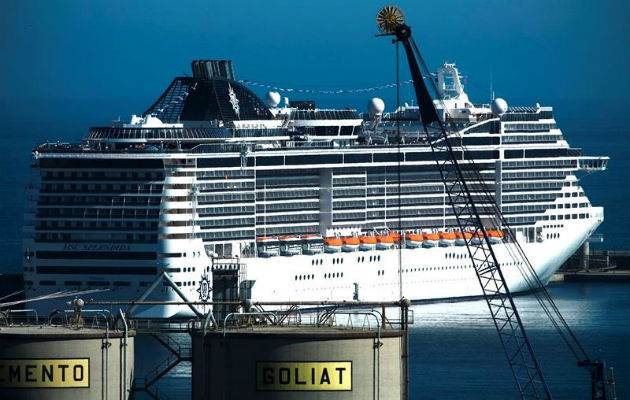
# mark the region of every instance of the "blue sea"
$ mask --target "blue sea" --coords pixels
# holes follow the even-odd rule
[[[484,301],[413,305],[414,323],[410,329],[410,399],[499,400],[520,398],[496,332]],[[630,308],[630,285],[623,283],[552,283],[549,289],[566,321],[570,325],[591,359],[604,360],[609,367],[613,367],[616,378],[616,391],[619,399],[630,399],[630,319],[628,315]],[[554,399],[559,400],[571,400],[590,399],[590,374],[577,366],[575,359],[541,311],[533,294],[516,297],[516,303],[535,353]],[[187,362],[177,367],[158,383],[158,392],[172,398],[190,398],[191,368]],[[140,335],[136,347],[142,349],[136,357],[136,376],[143,377],[143,368],[160,362],[169,354],[147,335]],[[177,338],[184,343],[190,339],[183,333]]]

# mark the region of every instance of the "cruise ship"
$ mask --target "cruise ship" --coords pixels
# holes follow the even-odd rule
[[[394,300],[403,296],[413,301],[451,299],[483,295],[464,242],[477,232],[459,231],[427,140],[421,133],[417,107],[405,105],[387,114],[382,99],[369,99],[369,112],[361,114],[351,109],[321,109],[312,101],[287,99],[272,91],[263,100],[236,78],[231,60],[193,60],[192,76],[176,77],[159,98],[141,115],[103,127],[92,127],[78,143],[43,143],[32,150],[31,181],[28,185],[23,244],[23,269],[27,300],[58,291],[99,289],[88,296],[96,300],[136,300],[165,272],[189,300],[204,301],[225,297],[228,285],[240,287],[240,296],[256,301],[329,300]],[[450,139],[464,169],[476,168],[483,182],[468,182],[474,193],[489,188],[518,242],[543,283],[586,241],[604,219],[602,207],[593,206],[580,185],[579,174],[605,169],[609,158],[584,156],[581,149],[570,147],[556,123],[551,106],[510,107],[501,98],[484,105],[470,103],[456,65],[445,63],[434,75],[441,99],[434,102],[441,118],[452,118],[459,132]],[[502,228],[486,231],[510,289],[515,292],[529,290],[511,244]],[[140,314],[165,317],[186,314],[188,308],[172,305],[142,308]],[[180,300],[174,288],[161,284],[149,295],[148,300]],[[65,298],[30,303],[41,313],[65,306]],[[480,195],[477,207],[486,219],[493,218],[492,209]]]

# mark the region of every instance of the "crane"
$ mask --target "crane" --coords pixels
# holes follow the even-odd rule
[[[589,358],[561,314],[527,258],[502,214],[500,207],[488,189],[474,163],[461,164],[458,160],[450,139],[457,132],[457,128],[447,114],[443,122],[439,117],[423,76],[430,77],[430,73],[411,34],[411,29],[405,22],[403,12],[395,6],[386,6],[377,13],[377,25],[383,34],[376,36],[394,36],[393,43],[402,44],[405,51],[419,108],[419,114],[426,139],[430,146],[460,232],[472,228],[475,234],[466,240],[466,247],[503,348],[521,397],[525,399],[552,399],[551,393],[531,345],[486,230],[488,223],[504,228],[507,233],[506,241],[513,246],[512,254],[525,261],[519,268],[546,314],[578,361],[578,365],[587,369],[591,375],[592,399],[605,400],[609,398],[607,388],[608,382],[605,372],[605,363]],[[478,208],[484,202],[484,211],[494,215],[494,220],[483,222]],[[432,79],[427,79],[439,101],[439,93]],[[470,182],[481,188],[481,194],[476,189],[474,195]]]

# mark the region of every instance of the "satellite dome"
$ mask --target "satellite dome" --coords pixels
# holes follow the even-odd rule
[[[266,95],[265,99],[265,103],[266,103],[268,107],[273,108],[277,106],[280,102],[281,101],[281,97],[279,93],[274,91],[269,91]]]
[[[382,114],[385,108],[385,105],[383,100],[379,98],[376,97],[371,99],[368,103],[368,107],[369,113],[371,116],[378,115]]]
[[[498,115],[504,114],[507,110],[508,109],[508,105],[506,101],[502,98],[497,98],[493,100],[491,107],[493,114]]]

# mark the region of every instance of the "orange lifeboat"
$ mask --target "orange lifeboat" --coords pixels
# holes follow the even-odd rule
[[[502,230],[487,230],[488,237],[490,242],[494,244],[503,242],[504,234]]]
[[[483,231],[479,230],[475,231],[477,232],[472,232],[472,238],[471,243],[476,244],[481,244],[485,236]]]
[[[426,247],[434,247],[438,245],[439,241],[439,234],[435,233],[423,233],[423,246]]]
[[[376,246],[377,249],[382,250],[391,249],[394,245],[394,239],[392,236],[388,235],[379,235],[375,237],[377,241]]]
[[[356,237],[344,237],[346,238],[342,238],[342,244],[343,242],[342,249],[343,251],[350,252],[358,250],[360,243],[360,239]]]
[[[401,234],[397,232],[392,231],[390,232],[389,233],[389,237],[390,235],[393,239],[395,243],[399,243],[401,239]]]
[[[375,249],[377,241],[376,237],[372,236],[362,236],[358,239],[360,240],[359,250],[366,251],[372,250]]]
[[[456,237],[455,233],[449,232],[439,232],[439,244],[444,247],[451,246],[455,243]]]
[[[337,238],[324,238],[324,248],[325,252],[330,253],[336,253],[341,251],[341,247],[343,243],[341,239]]]
[[[415,234],[409,233],[405,235],[406,241],[406,246],[409,248],[418,248],[422,246],[423,238],[423,236],[419,234]]]
[[[459,231],[455,232],[456,239],[455,240],[455,244],[459,246],[463,246],[467,243],[465,242],[471,238],[472,238],[472,234],[468,232],[464,232]]]

